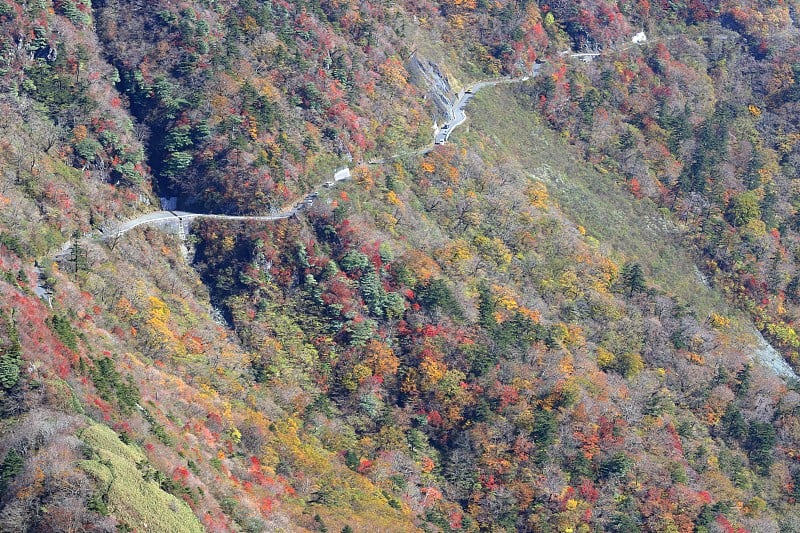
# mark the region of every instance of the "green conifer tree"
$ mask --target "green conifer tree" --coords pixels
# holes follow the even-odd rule
[[[4,348],[0,358],[0,387],[6,390],[10,390],[18,383],[20,376],[20,367],[22,363],[22,357],[21,346],[17,330],[12,316],[8,321],[8,337],[7,344]]]

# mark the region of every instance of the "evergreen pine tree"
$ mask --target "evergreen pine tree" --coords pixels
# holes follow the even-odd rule
[[[751,372],[751,366],[748,362],[737,374],[734,389],[736,396],[740,398],[746,395],[749,391],[752,379]]]
[[[636,262],[628,262],[622,267],[621,276],[623,285],[627,290],[629,294],[640,292],[644,292],[646,289],[644,274],[641,265]]]
[[[21,345],[19,339],[18,333],[12,317],[8,322],[8,340],[7,345],[0,356],[0,387],[6,390],[12,389],[18,383],[20,375],[20,368],[22,361]]]
[[[16,450],[12,449],[7,454],[0,466],[0,496],[4,493],[13,478],[22,471],[24,464],[24,459]]]
[[[82,270],[87,270],[88,266],[88,263],[86,251],[80,243],[80,235],[76,230],[72,236],[72,245],[70,258],[70,262],[74,270],[74,273],[77,277],[77,273]]]

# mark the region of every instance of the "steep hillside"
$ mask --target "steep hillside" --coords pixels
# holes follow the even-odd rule
[[[23,2],[0,0],[0,143],[0,530],[17,531],[776,531],[800,531],[800,391],[790,369],[777,374],[757,327],[797,369],[795,164],[795,3],[557,2],[327,2],[75,0]],[[146,224],[110,239],[110,228],[158,208],[158,197],[176,197],[179,208],[201,213],[268,214],[310,200],[283,220],[198,219],[185,240]],[[433,146],[433,121],[450,120],[415,64],[425,63],[454,96],[478,80],[509,78],[479,91],[466,107],[468,118],[444,144]],[[345,165],[354,178],[331,187],[318,187]],[[630,41],[644,27],[648,42]],[[590,63],[571,56],[590,51]]]

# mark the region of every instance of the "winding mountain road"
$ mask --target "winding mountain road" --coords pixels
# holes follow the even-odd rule
[[[320,184],[289,210],[271,215],[231,215],[160,210],[123,222],[112,228],[92,233],[84,237],[99,240],[108,240],[117,238],[142,225],[156,225],[176,220],[182,229],[183,222],[203,218],[236,221],[263,221],[267,222],[288,219],[311,206],[323,188],[330,188],[342,180],[337,179]],[[479,90],[497,85],[524,82],[538,75],[543,65],[542,63],[535,63],[529,75],[518,77],[503,77],[475,82],[459,93],[454,103],[450,105],[445,114],[450,117],[440,127],[434,126],[433,143],[408,152],[393,155],[383,158],[370,160],[366,163],[372,165],[384,164],[397,158],[425,154],[433,150],[435,146],[445,144],[454,130],[466,122],[465,106]],[[599,55],[599,53],[582,54],[578,53],[571,56],[578,57],[585,55]],[[57,255],[64,254],[63,249]]]
[[[318,186],[308,194],[302,200],[287,211],[271,215],[231,215],[187,212],[181,211],[156,211],[124,222],[111,229],[90,236],[104,240],[115,239],[136,228],[143,225],[156,225],[167,222],[176,222],[180,224],[202,218],[235,221],[260,221],[267,222],[288,219],[294,216],[311,206],[323,188],[331,188],[336,182],[329,181]],[[474,94],[482,89],[500,84],[517,83],[526,81],[539,74],[542,64],[535,64],[530,75],[515,78],[509,77],[480,81],[469,86],[463,91],[459,95],[448,111],[450,119],[443,124],[441,128],[435,130],[433,143],[412,152],[394,155],[387,158],[371,160],[368,164],[382,164],[390,160],[409,155],[421,155],[429,152],[436,146],[447,142],[451,133],[466,121],[465,107]]]

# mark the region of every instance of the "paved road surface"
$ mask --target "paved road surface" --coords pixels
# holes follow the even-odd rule
[[[101,239],[117,238],[139,226],[167,221],[173,221],[181,223],[202,218],[211,219],[220,219],[234,221],[276,221],[290,218],[300,212],[311,206],[317,196],[317,192],[312,192],[300,202],[287,211],[272,215],[231,215],[187,212],[183,211],[159,211],[147,214],[125,222],[110,230],[103,232]]]
[[[125,222],[121,224],[111,231],[103,233],[109,233],[110,236],[121,235],[141,225],[167,220],[171,220],[176,218],[175,213],[168,211],[156,211]]]

